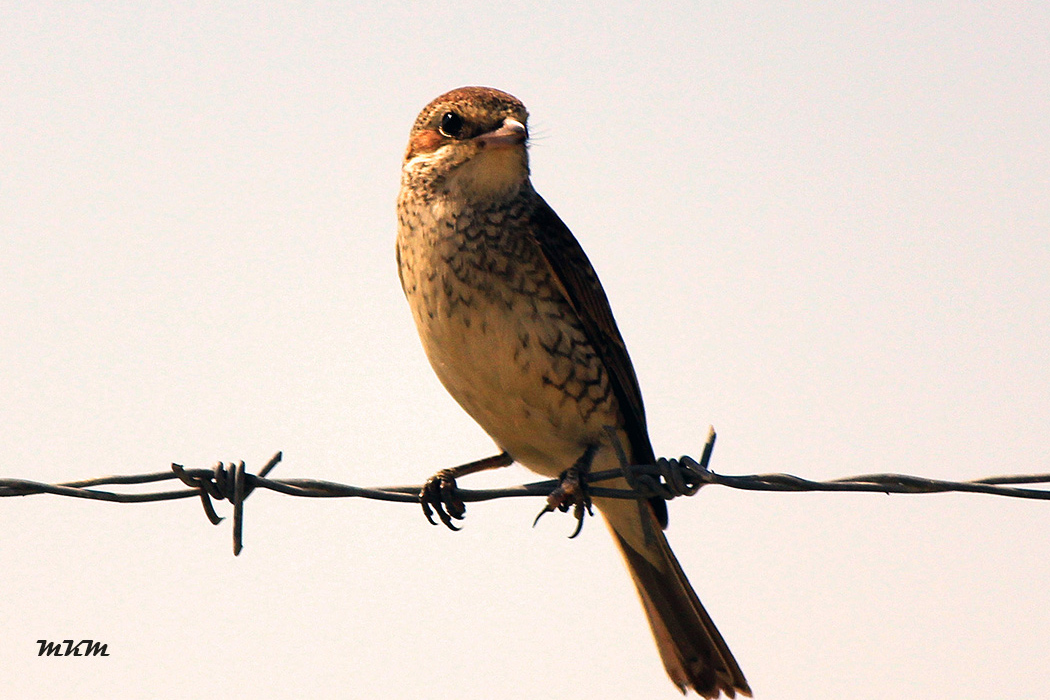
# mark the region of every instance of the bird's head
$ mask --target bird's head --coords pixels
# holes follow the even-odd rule
[[[528,180],[529,170],[526,146],[528,137],[526,108],[517,98],[496,89],[481,87],[463,87],[441,95],[425,107],[414,122],[404,160],[403,171],[405,178],[415,186],[423,185],[433,193],[442,193],[472,201],[499,199],[512,195]]]

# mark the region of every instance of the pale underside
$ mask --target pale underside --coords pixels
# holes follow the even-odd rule
[[[592,446],[598,447],[590,467],[593,472],[620,468],[607,428],[612,427],[625,451],[630,447],[607,372],[539,256],[531,257],[527,246],[517,255],[505,255],[493,244],[466,251],[460,238],[451,234],[459,215],[440,202],[416,210],[420,225],[400,229],[398,242],[402,279],[425,352],[440,381],[467,413],[517,462],[546,477],[557,478]],[[651,518],[639,518],[637,511],[645,502],[596,499],[596,504],[607,520],[621,521],[620,534],[648,555],[654,538]],[[602,484],[625,489],[624,481]]]

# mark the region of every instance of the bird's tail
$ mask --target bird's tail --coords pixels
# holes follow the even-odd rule
[[[649,504],[644,501],[595,499],[613,534],[636,586],[668,675],[684,694],[689,687],[705,698],[717,698],[721,692],[731,699],[738,693],[750,697],[751,691],[742,672],[723,638],[698,598],[672,551]]]

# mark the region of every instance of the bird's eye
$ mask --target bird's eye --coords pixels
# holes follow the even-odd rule
[[[446,112],[442,117],[439,128],[439,132],[444,136],[450,138],[456,138],[462,130],[465,122],[461,116],[454,112]]]

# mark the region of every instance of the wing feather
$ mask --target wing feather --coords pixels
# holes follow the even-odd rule
[[[593,347],[605,365],[625,423],[624,428],[630,442],[631,456],[637,464],[652,464],[655,459],[648,433],[643,402],[639,384],[624,341],[613,316],[610,305],[598,277],[584,251],[569,229],[548,204],[537,194],[537,205],[533,212],[530,232],[557,280],[561,283],[567,300],[576,312]],[[651,503],[661,524],[666,526],[667,520],[666,502],[661,499],[651,499]]]

